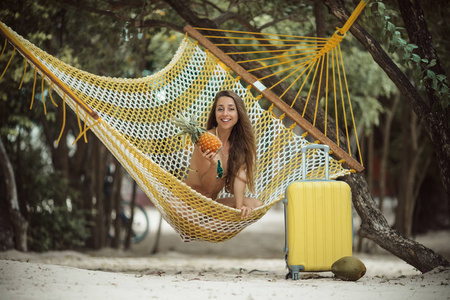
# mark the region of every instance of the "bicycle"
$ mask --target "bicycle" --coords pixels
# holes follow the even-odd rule
[[[144,207],[136,203],[134,209],[133,221],[131,231],[132,229],[131,243],[135,244],[141,242],[147,235],[149,231],[149,219]],[[131,217],[131,203],[128,201],[122,201],[121,206],[121,211],[120,218],[121,222],[120,231],[120,241],[122,244],[125,243],[126,233],[126,225]],[[113,238],[115,234],[114,220],[116,219],[116,211],[112,210],[111,214],[111,218],[112,222],[109,231],[109,237]]]

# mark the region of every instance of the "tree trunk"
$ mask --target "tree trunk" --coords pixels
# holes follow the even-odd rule
[[[360,231],[361,235],[374,241],[383,248],[415,267],[420,271],[425,273],[439,266],[450,266],[450,263],[441,256],[430,249],[412,240],[406,238],[397,231],[391,228],[384,217],[381,213],[376,203],[373,199],[366,199],[369,193],[367,184],[361,174],[353,174],[344,177],[344,179],[352,188],[352,199],[355,208],[362,220]]]
[[[402,112],[402,142],[403,146],[401,160],[402,168],[400,178],[400,195],[396,210],[396,218],[394,228],[407,237],[411,237],[412,235],[414,212],[416,205],[418,193],[428,168],[430,161],[430,157],[426,156],[422,159],[426,143],[420,135],[420,125],[417,121],[417,116],[405,107]]]
[[[134,221],[134,212],[136,205],[136,200],[137,184],[135,180],[133,178],[132,194],[130,204],[130,217],[127,221],[126,226],[126,232],[124,248],[126,250],[130,249],[131,244],[132,232],[132,225]]]
[[[95,203],[95,209],[96,213],[95,218],[95,226],[93,240],[93,244],[95,249],[100,249],[106,245],[105,213],[105,206],[103,186],[104,182],[104,164],[102,159],[105,153],[105,148],[97,138],[90,143],[94,143],[93,156],[91,171],[93,172],[94,192],[96,202]]]
[[[114,248],[118,248],[120,247],[122,235],[121,234],[123,225],[121,215],[122,214],[121,197],[120,192],[121,194],[122,172],[122,167],[118,161],[115,161],[115,170],[113,178],[113,185],[111,198],[112,202],[112,206],[113,206],[116,213],[116,217],[114,221],[114,237],[112,247]]]
[[[352,187],[353,203],[362,220],[361,234],[375,241],[378,245],[412,265],[422,272],[427,272],[440,265],[450,266],[450,263],[430,249],[404,237],[395,230],[391,229],[370,195],[367,184],[361,175],[350,175],[343,178]],[[443,181],[448,194],[450,185],[450,152],[450,138],[448,133],[442,133],[443,121],[442,116],[434,115],[424,103],[418,92],[412,85],[409,80],[384,51],[377,41],[356,23],[349,29],[353,35],[367,48],[375,60],[407,98],[411,107],[416,113],[432,140],[441,163],[441,173],[449,175]],[[350,15],[344,8],[342,1],[330,0],[322,0],[332,13],[344,24]],[[447,150],[436,149],[446,146]]]
[[[381,167],[380,174],[380,191],[379,204],[379,208],[382,213],[383,209],[383,203],[386,196],[387,172],[387,166],[389,154],[390,139],[390,135],[392,124],[398,104],[400,100],[400,95],[395,96],[393,105],[390,111],[387,112],[384,130],[383,139],[383,146],[381,164],[380,169]]]
[[[429,136],[434,146],[439,162],[440,177],[447,195],[447,200],[450,201],[450,107],[441,108],[441,100],[433,87],[432,80],[426,78],[427,74],[427,68],[426,63],[422,62],[423,80],[427,95],[428,104],[428,108],[425,112],[427,118],[422,118],[422,115],[416,113]],[[425,58],[430,62],[435,59],[436,64],[429,69],[437,75],[442,75],[446,76],[444,68],[437,54],[431,34],[428,29],[422,8],[417,0],[398,0],[399,7],[410,41],[419,47],[415,51],[421,58]]]
[[[405,224],[405,208],[408,196],[408,187],[407,182],[409,162],[411,153],[409,150],[409,133],[408,129],[409,119],[409,115],[410,111],[406,105],[403,105],[401,109],[402,109],[401,120],[401,147],[400,151],[404,154],[400,156],[400,164],[401,168],[399,173],[398,190],[399,190],[397,202],[395,223],[394,228],[400,232],[404,233],[405,232],[403,224]]]
[[[67,127],[63,132],[59,143],[56,148],[54,147],[55,137],[56,136],[52,136],[53,139],[49,141],[49,148],[52,149],[52,159],[54,168],[58,171],[61,172],[61,176],[65,177],[70,183],[70,173],[69,158],[70,160],[69,152],[69,148],[67,144],[67,140],[68,132]],[[59,197],[55,199],[55,205],[62,207],[66,205],[66,199],[65,195],[68,193],[59,193]],[[57,118],[58,128],[62,128],[62,122],[64,121],[63,110],[60,106],[57,112]],[[73,116],[66,115],[66,127],[68,124],[73,117]],[[45,120],[41,123],[45,124],[47,122]],[[64,189],[67,191],[67,188]]]
[[[449,265],[449,263],[441,256],[413,241],[408,240],[398,234],[395,230],[391,229],[372,198],[367,186],[365,179],[360,175],[351,175],[344,178],[351,186],[353,194],[353,201],[355,206],[363,221],[362,228],[362,235],[372,239],[382,247],[403,259],[423,272],[429,271],[438,266],[443,265]],[[379,62],[380,58],[387,63],[391,70],[391,76],[399,76],[402,89],[410,89],[409,93],[415,96],[414,101],[420,101],[420,97],[417,92],[411,85],[406,77],[395,65],[378,44],[378,43],[358,26],[357,38],[364,40],[363,44],[368,46],[369,41]],[[195,27],[217,28],[216,24],[210,20],[198,18],[182,1],[166,0],[167,3],[189,24]],[[347,20],[349,15],[343,8],[342,2],[338,7],[336,1],[323,1],[335,15],[343,21]],[[295,91],[288,92],[283,99],[290,105],[295,97]],[[317,124],[323,123],[324,117],[324,113],[321,109],[317,117]],[[308,105],[306,115],[308,120],[315,114]],[[298,111],[302,111],[303,105],[298,100],[293,108]],[[275,76],[273,76],[267,79],[277,82]],[[268,86],[272,86],[271,82],[264,82]],[[232,58],[236,60],[245,60],[238,57]],[[264,76],[263,74],[255,74],[260,78]],[[422,104],[419,108],[427,109]],[[330,127],[336,125],[329,122]],[[249,66],[243,65],[247,70]],[[330,135],[331,140],[336,139]],[[234,50],[228,48],[228,50],[233,52]],[[331,135],[333,130],[329,130]],[[220,43],[219,39],[215,42]],[[346,145],[345,141],[341,144]],[[213,35],[217,35],[216,31]]]
[[[356,22],[349,30],[371,54],[375,62],[377,62],[407,100],[410,107],[416,114],[431,140],[439,162],[439,169],[442,183],[447,195],[450,200],[450,148],[449,107],[445,111],[433,109],[424,101],[417,90],[412,84],[407,76],[403,73],[386,53],[377,41],[359,25]],[[437,65],[441,65],[437,55],[432,55],[434,48],[429,50],[426,46],[430,45],[431,37],[424,22],[423,12],[416,11],[412,12],[413,7],[410,7],[410,1],[404,0],[398,2],[406,2],[404,10],[408,11],[408,13],[403,13],[406,27],[409,33],[408,24],[411,23],[418,24],[421,31],[427,33],[415,37],[425,37],[426,41],[418,40],[415,44],[422,48],[427,48],[430,57],[436,57]],[[351,14],[345,10],[342,0],[322,0],[329,9],[331,13],[344,23]],[[414,18],[414,15],[423,20],[421,22],[408,22],[407,18]],[[428,93],[434,97],[437,96],[433,93]],[[442,71],[435,74],[444,74]],[[435,102],[440,102],[437,98]],[[414,7],[418,6],[416,3]],[[427,90],[430,89],[426,86]]]
[[[326,38],[325,14],[325,7],[320,0],[315,0],[314,5],[314,13],[316,21],[316,36],[322,38]],[[320,71],[322,75],[321,80],[316,84],[314,88],[313,95],[318,95],[317,99],[321,99],[324,94],[326,86],[325,81],[326,83],[326,67],[327,69],[326,63],[322,63],[321,71]],[[320,89],[319,93],[316,92]],[[321,83],[319,87],[319,82]]]
[[[366,166],[366,178],[368,185],[368,190],[373,192],[375,188],[375,172],[374,168],[375,154],[375,149],[374,145],[375,139],[374,127],[375,126],[371,125],[370,136],[366,138],[367,142],[365,142],[367,151],[362,150],[363,154],[367,152],[367,160],[368,162]],[[358,242],[356,248],[356,252],[369,252],[369,247],[365,247],[363,250],[364,244],[363,245],[364,238],[362,235],[361,230],[358,230]]]
[[[27,251],[27,237],[28,221],[21,215],[19,204],[16,185],[15,181],[13,168],[11,163],[6,152],[5,148],[1,139],[0,140],[0,164],[2,168],[5,177],[7,196],[9,215],[13,225],[14,232],[15,246],[17,250],[22,251]]]

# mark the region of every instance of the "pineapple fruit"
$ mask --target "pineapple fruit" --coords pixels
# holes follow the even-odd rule
[[[200,147],[204,151],[217,152],[222,146],[221,141],[213,134],[207,131],[203,128],[199,127],[198,123],[192,120],[188,120],[182,116],[171,121],[171,122],[182,130],[178,135],[183,135],[183,140],[184,142],[187,134],[189,135],[192,142]]]

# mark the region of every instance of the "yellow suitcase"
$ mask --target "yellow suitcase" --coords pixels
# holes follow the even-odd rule
[[[347,183],[340,181],[329,180],[328,169],[328,157],[329,147],[324,145],[307,145],[301,149],[304,163],[306,151],[313,149],[323,149],[326,157],[325,180],[304,180],[292,183],[287,187],[284,201],[285,223],[285,244],[286,262],[289,272],[286,277],[291,277],[295,280],[299,279],[299,271],[330,271],[332,263],[344,256],[352,256],[352,244],[353,230],[352,219],[351,190]],[[303,162],[303,178],[306,173],[306,166]]]

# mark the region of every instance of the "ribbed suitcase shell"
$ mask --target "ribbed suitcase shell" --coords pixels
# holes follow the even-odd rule
[[[335,181],[312,181],[308,182],[293,182],[287,189],[287,225],[287,264],[291,270],[318,271],[329,271],[334,262],[342,257],[352,255],[352,227],[351,194],[350,187],[345,182]]]

